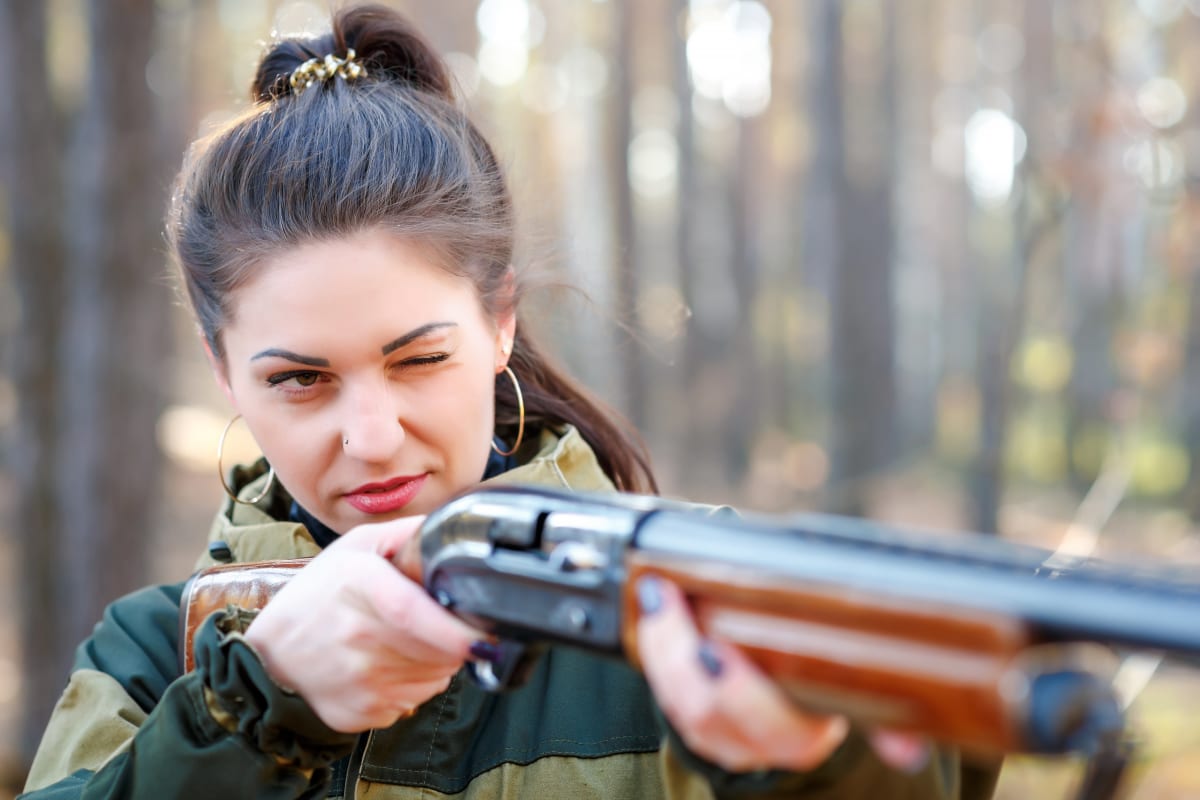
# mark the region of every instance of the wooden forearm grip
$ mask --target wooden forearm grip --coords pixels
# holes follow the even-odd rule
[[[629,555],[625,605],[624,650],[636,660],[636,597],[632,588],[642,575],[653,574],[675,582],[689,599],[702,634],[737,646],[804,709],[842,713],[868,723],[918,732],[980,752],[1009,752],[1021,749],[1023,720],[1015,719],[1009,693],[1020,684],[1019,661],[1031,644],[1023,623],[1001,615],[909,603],[901,606],[886,598],[836,587],[773,585],[756,574],[740,576],[725,565],[669,564],[635,551]]]

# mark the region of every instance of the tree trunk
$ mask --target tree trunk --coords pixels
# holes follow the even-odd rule
[[[733,341],[726,356],[735,385],[732,412],[722,425],[725,474],[730,482],[741,480],[747,472],[755,437],[760,427],[763,394],[760,375],[755,313],[760,281],[760,259],[757,245],[758,239],[757,212],[754,199],[762,189],[754,170],[758,129],[753,119],[740,119],[738,123],[735,162],[730,181],[730,216],[732,222],[730,276],[735,295],[737,324]]]
[[[1054,81],[1047,49],[1053,46],[1052,9],[1037,0],[1026,0],[1023,7],[1026,56],[1021,86],[1014,93],[1014,117],[1027,130],[1027,150],[1023,167],[1013,183],[1012,244],[1005,264],[1003,258],[992,281],[983,280],[979,321],[979,382],[981,397],[980,453],[973,473],[974,528],[981,533],[996,533],[999,529],[1000,505],[1004,487],[1004,455],[1013,403],[1010,366],[1023,332],[1030,303],[1030,270],[1046,235],[1057,226],[1057,209],[1041,220],[1032,220],[1031,183],[1037,179],[1038,147],[1037,106],[1033,98],[1043,96]]]
[[[832,416],[834,437],[831,506],[838,513],[858,515],[866,512],[864,478],[884,466],[891,454],[895,407],[893,282],[891,265],[893,232],[892,195],[895,170],[895,136],[896,14],[892,0],[886,0],[880,71],[870,79],[875,90],[870,104],[874,135],[868,152],[851,155],[842,147],[842,162],[836,184],[838,255],[832,280],[831,311]],[[840,62],[842,48],[832,43],[842,39],[840,18],[829,12],[829,58]],[[839,93],[836,105],[841,114],[840,133],[845,136],[844,75],[826,91]]]
[[[629,148],[632,137],[633,67],[636,3],[631,0],[615,0],[613,11],[615,33],[613,62],[615,75],[612,96],[612,119],[611,148],[616,237],[616,278],[615,285],[616,317],[627,327],[629,343],[622,354],[624,392],[625,396],[624,411],[636,428],[645,428],[647,406],[645,381],[641,351],[645,341],[641,331],[638,309],[639,296],[637,234],[629,172]]]
[[[681,360],[680,429],[683,446],[677,457],[683,483],[688,486],[696,477],[696,467],[703,453],[692,434],[702,424],[690,400],[697,390],[703,362],[703,352],[694,314],[697,307],[697,254],[694,239],[697,215],[697,154],[693,106],[693,90],[686,53],[687,41],[683,24],[690,7],[689,0],[673,0],[669,5],[669,28],[673,33],[672,69],[675,94],[678,104],[677,136],[678,152],[675,244],[678,282],[682,300],[689,313],[683,337]]]
[[[89,54],[83,105],[66,127],[56,119],[45,65],[46,19],[42,4],[7,2],[0,26],[12,38],[2,50],[9,56],[15,114],[7,114],[15,159],[10,171],[22,201],[11,204],[14,276],[21,307],[14,366],[20,408],[13,458],[17,479],[22,665],[26,679],[20,746],[24,758],[31,756],[51,708],[63,688],[75,645],[90,632],[106,603],[143,583],[152,522],[159,500],[160,460],[154,434],[164,392],[170,293],[163,275],[161,224],[167,181],[146,70],[154,44],[154,0],[93,0],[88,4]],[[74,132],[70,155],[63,160],[62,129]]]
[[[15,481],[14,531],[20,579],[18,599],[23,704],[19,735],[19,754],[28,764],[50,711],[63,687],[76,628],[69,624],[59,589],[64,546],[56,492],[64,481],[55,464],[60,433],[55,402],[62,393],[58,365],[64,297],[65,266],[61,237],[61,144],[47,65],[46,8],[40,3],[6,0],[0,7],[0,54],[6,75],[21,77],[8,82],[4,115],[6,150],[12,156],[5,171],[12,181],[8,204],[12,275],[20,316],[14,332],[12,374],[19,403],[8,468]]]
[[[166,183],[157,130],[154,98],[147,85],[146,68],[154,45],[154,0],[91,0],[88,5],[91,51],[87,89],[72,148],[67,233],[69,252],[66,338],[61,356],[67,390],[59,397],[63,413],[59,455],[59,497],[68,554],[65,576],[70,590],[69,616],[76,637],[86,635],[104,603],[140,585],[146,578],[147,549],[160,486],[161,462],[154,429],[164,403],[171,297],[163,272],[161,229]]]

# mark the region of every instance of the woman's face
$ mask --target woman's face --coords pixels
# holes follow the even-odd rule
[[[514,332],[514,318],[495,321],[484,311],[471,283],[438,267],[421,247],[380,229],[289,249],[266,261],[256,276],[233,294],[230,323],[224,328],[225,363],[217,365],[218,378],[237,411],[242,414],[281,483],[302,506],[339,534],[359,524],[429,512],[481,479],[490,449],[494,417],[494,376],[503,369]]]

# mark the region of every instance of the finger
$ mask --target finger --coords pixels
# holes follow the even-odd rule
[[[484,637],[483,633],[466,624],[445,610],[425,592],[424,588],[410,581],[395,569],[389,562],[379,559],[370,571],[361,590],[368,599],[374,613],[385,629],[385,635],[389,632],[396,636],[397,647],[402,650],[416,644],[422,647],[421,653],[407,652],[409,658],[425,657],[460,663],[468,657],[471,644]]]
[[[381,708],[391,708],[402,713],[414,710],[432,698],[446,691],[452,679],[453,675],[446,675],[430,680],[416,680],[399,685],[394,685],[380,692],[377,698]]]
[[[647,577],[640,580],[637,588],[642,615],[638,623],[638,657],[659,705],[678,733],[692,751],[727,768],[747,767],[754,757],[749,744],[737,727],[729,724],[726,710],[722,708],[719,687],[699,657],[702,641],[690,615],[685,598],[674,584],[655,577]]]
[[[868,733],[868,739],[872,748],[882,761],[897,770],[912,774],[921,771],[929,761],[931,750],[929,743],[922,737],[912,734],[886,729],[877,729]]]
[[[360,525],[343,534],[331,547],[336,545],[341,549],[350,549],[372,551],[389,560],[393,559],[418,532],[425,518],[422,514],[383,522]]]
[[[741,727],[741,735],[765,763],[772,766],[803,770],[811,769],[822,763],[842,744],[849,732],[850,723],[844,716],[807,713],[801,709],[739,649],[723,643],[710,641],[701,647],[701,659],[716,676],[723,706],[738,709],[734,719]]]
[[[821,764],[846,738],[850,724],[844,717],[804,714],[741,650],[723,643],[704,640],[696,628],[682,593],[670,582],[655,579],[638,587],[643,614],[638,630],[639,656],[659,703],[689,747],[697,753],[731,770],[772,766],[806,770]]]
[[[683,697],[694,697],[709,691],[707,677],[692,660],[700,645],[700,638],[691,620],[682,594],[674,584],[654,576],[641,577],[636,587],[641,614],[637,624],[637,641],[638,657],[648,681],[654,689],[660,704],[670,713]]]

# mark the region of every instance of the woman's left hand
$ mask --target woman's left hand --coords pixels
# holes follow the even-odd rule
[[[733,773],[770,768],[798,771],[812,770],[826,760],[843,743],[851,727],[844,716],[808,714],[802,711],[736,647],[703,638],[695,626],[683,594],[673,583],[653,577],[644,577],[637,586],[642,615],[637,627],[638,656],[648,681],[664,714],[693,753]],[[869,735],[875,750],[886,763],[909,772],[921,766],[926,758],[927,747],[918,737],[882,731]]]

